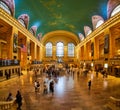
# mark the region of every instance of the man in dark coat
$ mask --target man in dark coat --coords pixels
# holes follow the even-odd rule
[[[22,97],[20,91],[18,89],[16,96],[16,102],[18,105],[17,110],[21,110],[22,102]]]

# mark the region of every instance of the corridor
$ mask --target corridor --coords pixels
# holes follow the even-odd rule
[[[82,74],[78,76],[76,75],[78,74],[74,74],[74,76],[71,74],[69,75],[65,73],[61,75],[58,77],[58,81],[55,84],[55,91],[53,96],[50,92],[46,95],[43,94],[43,80],[45,76],[45,75],[37,77],[40,82],[41,86],[40,92],[36,93],[35,94],[34,85],[35,77],[32,71],[26,72],[28,71],[23,71],[23,75],[20,77],[12,78],[12,79],[1,82],[0,83],[0,98],[3,97],[7,97],[8,93],[11,92],[12,92],[13,96],[15,97],[17,90],[20,90],[23,97],[23,101],[22,110],[109,110],[106,106],[109,100],[109,97],[112,96],[119,98],[120,98],[120,78],[117,78],[113,76],[108,76],[107,78],[103,78],[101,74],[99,73],[98,77],[96,77],[95,73],[90,73],[86,76],[85,76]],[[91,90],[88,89],[88,80],[91,79],[92,81],[92,83]]]

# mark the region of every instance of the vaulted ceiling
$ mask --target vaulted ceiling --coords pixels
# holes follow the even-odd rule
[[[17,18],[22,14],[28,14],[30,19],[28,28],[30,29],[30,27],[34,25],[38,27],[37,31],[37,35],[38,33],[42,33],[44,35],[49,32],[58,30],[62,30],[71,32],[77,35],[78,37],[78,33],[83,33],[84,35],[84,26],[88,26],[92,28],[92,23],[91,19],[93,15],[99,15],[103,17],[105,21],[107,18],[107,4],[108,0],[15,0],[15,18]]]

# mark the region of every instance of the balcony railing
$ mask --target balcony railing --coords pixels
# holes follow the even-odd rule
[[[0,67],[7,66],[13,66],[20,65],[20,60],[14,60],[6,59],[8,60],[4,59],[0,59]]]
[[[33,62],[32,60],[32,64],[42,64],[42,61],[38,61],[34,60]]]

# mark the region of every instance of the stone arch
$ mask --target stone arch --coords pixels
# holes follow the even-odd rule
[[[27,14],[23,14],[19,16],[18,19],[19,20],[23,20],[26,30],[28,28],[29,20],[29,16]]]
[[[96,28],[97,23],[101,20],[104,22],[104,20],[101,16],[97,15],[93,15],[95,16],[92,16],[92,18],[93,30],[97,29]]]
[[[29,31],[35,36],[36,36],[37,28],[37,26],[32,26]]]
[[[42,37],[41,42],[44,46],[46,43],[46,42],[51,41],[55,47],[56,43],[60,41],[64,43],[64,45],[68,45],[66,44],[71,41],[76,45],[79,44],[80,41],[79,40],[78,36],[77,36],[74,34],[68,31],[60,30],[56,30],[58,31],[53,31],[46,34]]]
[[[15,5],[14,0],[0,0],[7,5],[10,10],[12,16],[16,15],[15,14]]]
[[[109,0],[107,6],[107,17],[110,18],[112,12],[119,4],[120,6],[120,0]]]
[[[84,26],[85,37],[86,36],[88,36],[91,32],[92,34],[92,29],[88,26]]]

